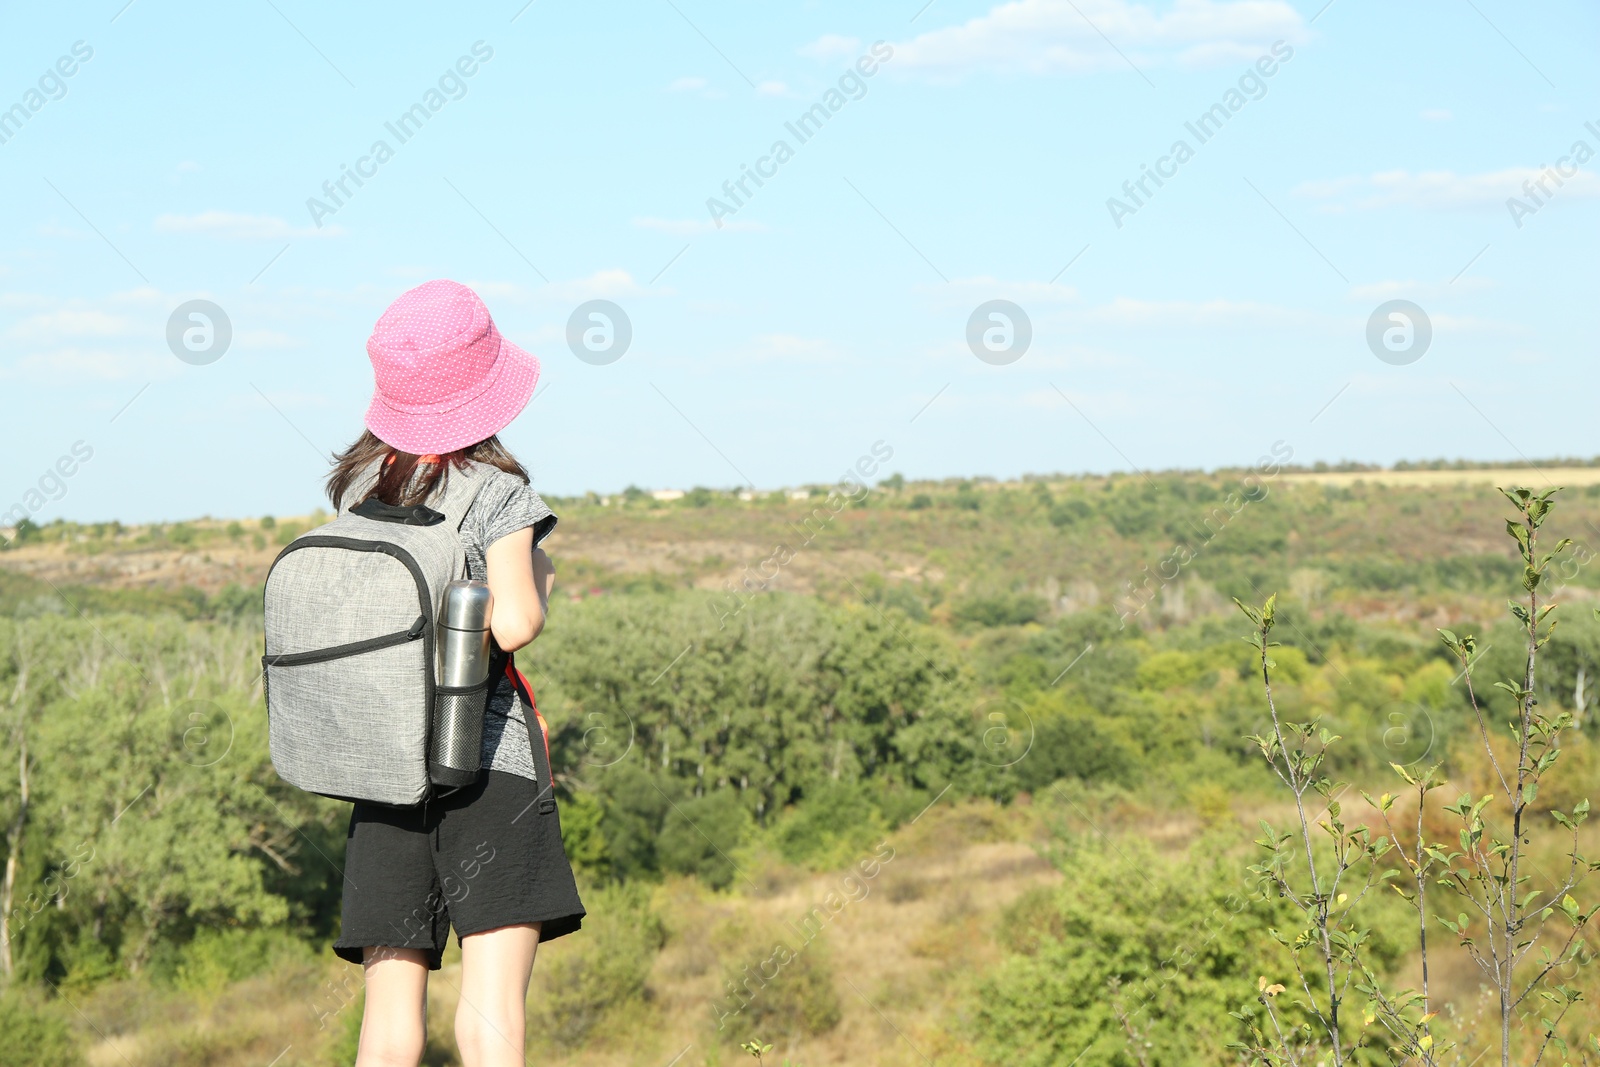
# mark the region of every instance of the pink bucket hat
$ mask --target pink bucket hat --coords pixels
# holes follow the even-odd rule
[[[365,419],[367,428],[389,446],[415,455],[444,454],[473,445],[501,431],[522,411],[533,393],[540,371],[539,360],[502,338],[482,300],[470,288],[449,280],[433,280],[408,291],[393,302],[380,317],[366,345],[375,376],[375,391]]]

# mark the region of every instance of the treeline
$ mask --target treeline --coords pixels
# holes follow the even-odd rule
[[[173,616],[44,614],[0,620],[0,697],[7,757],[0,787],[6,881],[0,888],[9,954],[0,964],[20,979],[86,983],[121,974],[176,973],[185,946],[203,930],[277,928],[313,942],[329,937],[336,919],[346,805],[302,794],[278,781],[268,759],[258,672],[259,632],[247,623],[190,622]],[[947,786],[959,793],[1012,789],[987,780],[970,714],[971,677],[958,669],[949,636],[863,610],[833,609],[795,597],[762,601],[720,627],[705,596],[677,595],[571,604],[525,664],[551,721],[573,857],[591,880],[629,880],[671,870],[700,872],[715,885],[727,883],[726,854],[760,831],[798,858],[822,857],[886,818],[904,817]],[[717,841],[713,848],[682,818],[668,825],[673,805]],[[827,807],[846,818],[814,818]],[[813,816],[794,816],[810,798]]]
[[[1376,483],[1337,486],[1290,482],[1280,471],[1156,474],[998,484],[977,479],[916,483],[893,477],[854,497],[739,496],[710,490],[663,502],[648,496],[556,500],[564,521],[596,544],[629,541],[646,545],[653,570],[616,569],[579,551],[562,554],[563,588],[586,596],[765,584],[775,559],[797,561],[776,567],[775,586],[805,589],[835,604],[869,601],[960,633],[1052,620],[1104,606],[1144,627],[1186,624],[1199,615],[1230,611],[1229,596],[1273,589],[1293,593],[1318,608],[1366,614],[1373,596],[1447,597],[1451,607],[1473,600],[1486,607],[1517,569],[1510,552],[1484,534],[1499,522],[1492,494],[1471,486],[1401,487]],[[83,557],[87,570],[179,552],[188,573],[214,566],[207,593],[191,588],[110,589],[110,582],[48,584],[0,567],[0,612],[159,611],[193,619],[245,618],[256,609],[255,582],[278,546],[316,518],[292,520],[206,521],[148,526],[50,523],[13,543],[22,551]],[[1600,551],[1600,484],[1569,493],[1557,522],[1578,544],[1556,577],[1565,587],[1600,589],[1600,570],[1588,565]],[[747,566],[723,554],[735,542]],[[241,584],[217,588],[223,574]]]
[[[104,585],[54,584],[0,567],[0,618],[32,619],[37,617],[124,614],[150,618],[168,616],[189,621],[250,622],[259,618],[262,602],[261,588],[231,583],[212,593],[192,586],[118,588]]]
[[[1282,918],[1274,906],[1241,899],[1224,863],[1197,870],[1146,856],[1125,838],[1109,851],[1090,849],[1082,813],[1111,826],[1111,797],[1136,797],[1151,810],[1182,809],[1222,832],[1236,802],[1269,796],[1270,778],[1244,736],[1259,731],[1263,711],[1250,651],[1228,615],[1147,631],[1103,607],[1048,619],[926,620],[879,581],[850,605],[776,592],[731,601],[712,592],[659,589],[557,602],[548,633],[519,658],[549,721],[566,846],[587,888],[628,904],[626,927],[653,921],[629,892],[669,875],[691,875],[713,889],[737,893],[773,863],[825,871],[844,867],[939,799],[981,798],[1062,813],[1063,887],[1019,901],[1003,928],[1004,964],[982,978],[984,993],[974,1027],[997,1061],[1049,1063],[1060,1042],[1118,1032],[1105,984],[1126,964],[1157,970],[1169,940],[1223,908],[1229,936],[1205,942],[1182,984],[1128,992],[1164,1005],[1149,1038],[1165,1049],[1211,1047],[1237,969],[1259,969],[1269,950],[1259,933]],[[0,918],[0,1018],[19,1033],[55,1034],[20,1008],[19,990],[81,990],[121,978],[194,990],[245,977],[276,959],[317,957],[336,932],[347,806],[286,787],[271,770],[258,674],[261,636],[254,610],[129,614],[123,592],[67,605],[9,576],[11,616],[0,618]],[[1422,629],[1377,628],[1318,611],[1291,591],[1282,601],[1274,686],[1281,714],[1294,721],[1316,718],[1342,738],[1329,771],[1356,784],[1381,783],[1390,764],[1451,759],[1474,724],[1456,666]],[[1600,622],[1574,610],[1545,649],[1540,704],[1573,711],[1588,738],[1597,735]],[[627,972],[584,987],[591,1023],[623,989],[637,1000],[659,940],[641,933],[622,947],[603,942]],[[1594,746],[1580,737],[1564,751],[1561,778],[1539,792],[1540,807],[1565,805],[1596,772]],[[1464,620],[1452,626],[1480,634],[1483,676],[1516,672],[1516,634]],[[1492,717],[1510,711],[1506,693],[1480,692]],[[1160,935],[1125,941],[1135,926]]]
[[[758,597],[730,618],[704,593],[658,593],[560,604],[549,633],[521,658],[549,721],[570,852],[589,880],[628,882],[676,871],[728,886],[741,849],[769,849],[793,863],[826,867],[945,794],[1007,801],[1067,781],[1157,786],[1180,798],[1255,791],[1266,782],[1243,738],[1260,723],[1245,647],[1224,618],[1150,635],[1097,611],[1042,625],[996,627],[962,639],[892,607],[836,606],[786,594]],[[258,672],[259,634],[250,624],[187,621],[171,616],[44,614],[0,621],[0,695],[6,751],[0,798],[7,877],[2,889],[11,967],[18,976],[76,982],[179,965],[182,947],[204,928],[278,928],[315,943],[334,930],[346,806],[300,793],[278,781],[267,756]],[[1321,715],[1332,730],[1360,740],[1341,751],[1339,772],[1357,778],[1397,760],[1446,753],[1467,719],[1456,670],[1428,642],[1286,610],[1278,672],[1285,715]],[[1600,624],[1576,619],[1550,644],[1548,702],[1575,709],[1589,731],[1600,663]],[[1485,671],[1516,648],[1488,634]]]

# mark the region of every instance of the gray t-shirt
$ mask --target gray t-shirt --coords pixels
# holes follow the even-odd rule
[[[494,469],[465,516],[460,531],[467,558],[468,574],[472,580],[487,580],[486,549],[500,538],[532,526],[536,548],[557,524],[557,518],[536,491],[514,475]],[[502,677],[492,686],[483,729],[481,767],[537,780],[523,704],[510,682]]]

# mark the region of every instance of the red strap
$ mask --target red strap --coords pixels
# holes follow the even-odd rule
[[[506,675],[533,713],[540,729],[546,753],[547,766],[550,766],[550,753],[547,724],[537,708],[531,687],[526,679],[516,667],[513,656],[507,653],[506,668]]]

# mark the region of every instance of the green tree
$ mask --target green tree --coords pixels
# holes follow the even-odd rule
[[[1069,838],[1067,850],[1058,857],[1063,883],[1032,891],[1007,910],[999,935],[1008,955],[980,984],[972,1007],[979,1047],[988,1061],[1026,1067],[1073,1063],[1117,1065],[1161,1064],[1173,1067],[1210,1066],[1233,1031],[1226,1017],[1239,984],[1265,972],[1271,943],[1266,931],[1288,917],[1283,906],[1247,894],[1223,855],[1201,851],[1179,860],[1164,859],[1133,838],[1108,847],[1091,838]]]
[[[87,1063],[80,1044],[60,1012],[32,1001],[15,992],[0,993],[0,1062],[0,1067],[78,1067]]]

